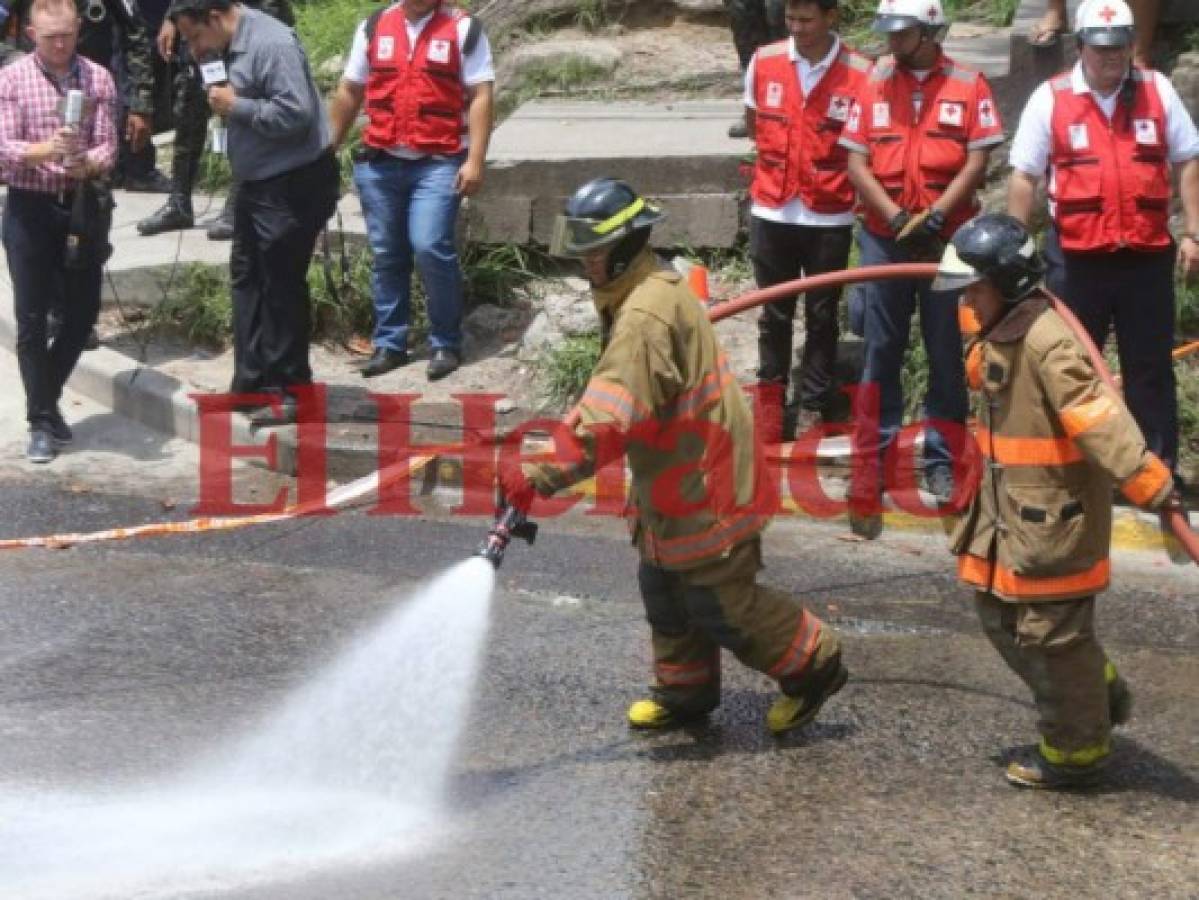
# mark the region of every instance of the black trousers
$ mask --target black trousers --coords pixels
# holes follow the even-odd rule
[[[14,291],[14,311],[17,331],[16,350],[26,399],[27,419],[32,429],[47,425],[57,407],[64,386],[79,359],[91,327],[95,324],[100,306],[102,255],[92,250],[80,268],[65,268],[64,261],[71,206],[70,197],[61,200],[55,195],[9,187],[3,220],[3,242]],[[55,341],[47,345],[47,314],[51,307],[61,310],[62,324]],[[96,237],[107,241],[108,218],[98,226]]]
[[[852,226],[823,228],[776,223],[752,216],[750,230],[750,252],[756,283],[762,288],[807,276],[845,269],[848,263],[852,237]],[[839,287],[805,293],[804,307],[806,338],[801,361],[798,401],[805,410],[822,410],[830,398],[834,383],[839,333],[838,306],[841,294]],[[793,320],[797,306],[797,295],[763,305],[759,320],[759,381],[787,384],[790,375],[793,341]]]
[[[1071,308],[1098,347],[1103,347],[1114,324],[1125,399],[1150,448],[1172,469],[1176,468],[1179,439],[1178,408],[1173,360],[1175,307],[1174,278],[1176,247],[1152,253],[1127,250],[1101,254],[1062,252],[1056,230],[1050,229],[1046,235],[1047,286]]]
[[[311,317],[307,275],[317,236],[334,211],[339,191],[339,169],[331,152],[310,163],[268,179],[245,182],[238,193],[234,213],[234,233],[230,264],[233,314],[234,374],[231,389],[234,393],[280,390],[312,382],[309,361]]]

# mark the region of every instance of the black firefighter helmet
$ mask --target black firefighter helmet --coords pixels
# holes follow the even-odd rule
[[[579,258],[600,248],[610,248],[608,255],[608,278],[618,277],[647,244],[653,225],[665,218],[665,214],[649,204],[627,183],[607,176],[589,181],[578,188],[567,202],[565,212],[556,219],[550,246],[551,255],[569,258]]]
[[[1034,240],[1022,223],[1010,215],[993,213],[980,215],[964,224],[954,235],[939,265],[933,290],[960,290],[985,278],[991,281],[1007,303],[1017,303],[1033,291],[1041,281],[1045,270]]]

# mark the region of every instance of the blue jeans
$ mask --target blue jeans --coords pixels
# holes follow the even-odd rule
[[[882,450],[889,446],[902,424],[904,404],[901,376],[904,355],[908,348],[912,314],[919,303],[921,331],[928,358],[929,383],[923,406],[925,419],[965,424],[967,407],[962,348],[957,309],[960,292],[933,292],[928,280],[872,281],[858,286],[862,303],[865,364],[862,381],[878,386],[880,413],[878,432]],[[892,239],[878,237],[861,227],[858,236],[861,266],[911,261]],[[949,438],[931,426],[925,432],[924,460],[926,468],[951,464]]]
[[[461,320],[463,301],[462,277],[454,238],[460,198],[453,185],[464,156],[407,160],[380,153],[377,158],[354,164],[354,176],[366,222],[369,241],[374,259],[372,286],[375,311],[375,323],[372,343],[376,349],[406,350],[410,319],[411,277],[415,263],[426,294],[431,348],[458,350],[461,343]]]

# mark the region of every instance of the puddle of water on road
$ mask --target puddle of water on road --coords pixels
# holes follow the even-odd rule
[[[447,831],[441,801],[458,737],[464,725],[487,624],[495,572],[487,561],[473,558],[442,575],[361,637],[328,668],[299,689],[250,734],[230,742],[170,784],[121,795],[72,795],[20,790],[0,790],[0,866],[4,895],[30,899],[172,897],[300,877],[324,866],[377,863],[428,849]]]

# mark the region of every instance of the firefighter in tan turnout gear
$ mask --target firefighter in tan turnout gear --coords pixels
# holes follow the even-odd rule
[[[1045,788],[1079,787],[1093,783],[1110,759],[1110,729],[1128,719],[1132,695],[1097,640],[1094,624],[1095,595],[1109,584],[1113,483],[1137,506],[1154,509],[1173,502],[1173,480],[1165,464],[1147,449],[1144,438],[1121,399],[1100,381],[1082,345],[1039,287],[1044,269],[1031,237],[1015,217],[993,214],[971,220],[958,231],[940,263],[936,289],[964,289],[962,327],[968,339],[966,370],[971,389],[981,392],[977,443],[986,463],[978,490],[952,537],[961,580],[976,589],[976,606],[987,637],[1032,691],[1039,713],[1040,744],[1015,752],[1005,775],[1015,785]]]
[[[673,270],[664,269],[648,245],[651,228],[663,216],[623,182],[601,177],[578,188],[557,221],[552,249],[556,255],[581,258],[602,324],[604,348],[576,410],[578,420],[569,465],[542,463],[523,472],[518,465],[502,469],[500,477],[509,503],[526,509],[536,492],[546,497],[584,478],[624,454],[632,473],[631,499],[634,539],[641,557],[638,579],[652,633],[655,681],[651,699],[636,701],[628,711],[629,725],[639,728],[669,727],[707,714],[720,703],[720,649],[728,649],[743,663],[776,679],[783,693],[768,711],[767,725],[776,735],[805,725],[848,679],[836,634],[789,595],[756,583],[761,563],[760,535],[776,505],[774,486],[755,440],[748,406],[720,348],[704,308]]]

